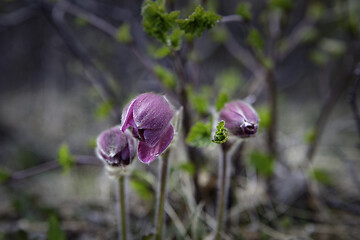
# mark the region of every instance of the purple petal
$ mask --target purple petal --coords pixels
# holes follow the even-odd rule
[[[121,128],[122,132],[125,132],[126,129],[131,126],[136,127],[133,117],[133,112],[134,104],[136,100],[135,100],[131,102],[123,109],[122,116],[122,126]]]
[[[125,137],[120,128],[118,126],[107,130],[101,133],[97,139],[97,145],[99,149],[100,153],[101,153],[109,157],[113,157],[118,153],[126,146],[127,142]]]
[[[149,147],[152,147],[156,145],[162,137],[168,130],[168,128],[172,125],[168,124],[169,127],[158,129],[145,129],[143,133],[144,139],[144,140]]]
[[[133,113],[133,118],[137,128],[142,129],[157,129],[162,128],[168,125],[173,115],[173,111],[169,104],[163,96],[158,94],[150,93],[145,93],[138,96],[134,102]]]
[[[148,146],[145,142],[140,141],[139,143],[138,150],[138,154],[139,160],[143,162],[144,163],[149,163],[155,159],[168,147],[172,140],[174,135],[174,130],[171,124],[170,123],[166,130],[163,134],[156,145],[152,147]]]

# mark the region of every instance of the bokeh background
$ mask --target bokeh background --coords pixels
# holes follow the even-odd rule
[[[187,90],[192,118],[191,125],[200,120],[208,120],[220,91],[226,91],[231,99],[245,99],[254,105],[262,119],[258,135],[239,147],[239,153],[234,163],[229,219],[229,239],[359,239],[360,233],[360,172],[359,145],[360,139],[358,111],[359,74],[359,44],[360,3],[356,0],[331,0],[327,1],[305,0],[262,0],[250,1],[251,20],[247,21],[239,6],[244,6],[244,1],[173,1],[167,3],[168,10],[181,10],[180,17],[185,18],[200,4],[224,17],[216,26],[191,42],[183,41],[179,52],[190,86]],[[0,180],[0,239],[47,239],[50,226],[59,227],[68,239],[114,239],[116,235],[114,210],[115,202],[113,183],[104,173],[101,162],[94,157],[95,138],[101,131],[120,123],[122,107],[134,96],[149,91],[166,94],[176,109],[181,105],[174,89],[169,88],[153,70],[153,64],[159,64],[170,71],[180,81],[171,56],[160,58],[153,51],[161,45],[145,33],[142,27],[141,1],[82,0],[42,1],[2,0],[0,6]],[[215,207],[217,168],[217,147],[212,145],[203,149],[202,158],[195,167],[186,155],[186,130],[178,140],[170,172],[167,239],[204,239],[210,236]],[[133,237],[138,239],[152,231],[156,183],[157,162],[145,166],[136,159],[132,165],[134,172],[128,183],[129,210]],[[66,171],[57,164],[60,154],[76,159],[76,164]],[[128,23],[133,42],[126,43],[118,37],[118,29]],[[195,198],[193,178],[197,174],[202,196],[201,201]],[[275,113],[276,125],[271,124]],[[272,130],[274,139],[268,140]]]

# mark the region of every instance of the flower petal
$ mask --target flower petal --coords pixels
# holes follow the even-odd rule
[[[136,125],[133,118],[133,112],[134,104],[136,100],[137,99],[135,99],[126,106],[125,107],[123,110],[122,115],[122,126],[121,128],[122,132],[125,132],[126,129],[131,126],[136,127]]]
[[[119,126],[116,126],[101,133],[97,139],[97,145],[99,149],[100,153],[101,153],[109,157],[113,157],[118,153],[126,146],[127,142],[125,136],[122,132]]]
[[[174,130],[171,124],[169,124],[169,125],[166,130],[166,131],[163,132],[162,137],[161,137],[156,145],[152,147],[146,144],[146,142],[140,141],[139,143],[138,150],[138,154],[139,160],[143,162],[144,163],[149,163],[153,161],[155,159],[163,152],[164,152],[171,142],[173,138],[174,134]]]
[[[142,129],[159,129],[164,127],[168,125],[173,115],[173,110],[168,103],[164,97],[164,96],[152,93],[144,93],[137,97],[134,102],[133,111],[133,118],[137,128]]]
[[[143,133],[144,139],[144,140],[149,147],[152,147],[156,145],[162,137],[167,132],[169,127],[171,127],[170,123],[167,127],[159,129],[145,129]]]

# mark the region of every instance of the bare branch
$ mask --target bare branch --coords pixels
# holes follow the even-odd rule
[[[54,161],[49,161],[31,168],[12,173],[9,180],[7,181],[14,182],[26,179],[46,172],[57,169],[61,168],[57,160],[52,160]],[[100,166],[102,165],[100,161],[95,157],[91,156],[75,156],[75,164],[78,165],[85,165]]]
[[[18,25],[32,18],[38,11],[38,4],[33,4],[28,6],[27,6],[10,13],[6,14],[0,16],[0,32],[2,32],[11,27],[17,26]]]

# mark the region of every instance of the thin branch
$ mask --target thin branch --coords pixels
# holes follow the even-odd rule
[[[38,11],[38,4],[32,4],[30,5],[14,11],[10,13],[6,14],[0,16],[0,32],[2,32],[8,29],[8,28],[16,26],[30,19],[35,16],[35,15]]]
[[[238,15],[234,15],[236,14],[233,15],[223,16],[221,20],[220,19],[220,23],[224,23],[237,22],[242,22],[244,21],[242,17]]]
[[[23,180],[49,171],[61,168],[57,160],[52,160],[54,161],[49,161],[44,163],[27,169],[12,173],[7,181],[11,182],[15,182]],[[101,166],[101,162],[95,157],[91,156],[75,156],[75,164],[78,165],[86,165]]]

